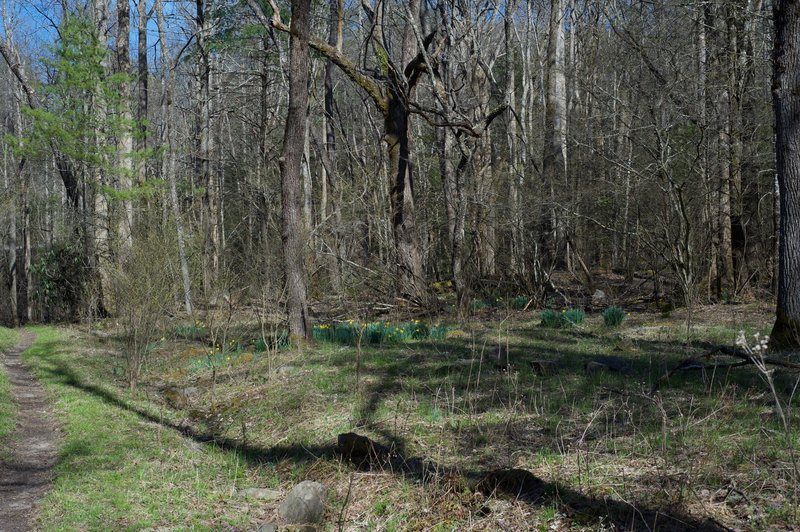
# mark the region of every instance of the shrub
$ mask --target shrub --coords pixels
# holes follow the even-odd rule
[[[605,325],[609,327],[615,327],[621,325],[625,319],[626,315],[624,311],[620,307],[612,306],[605,309],[601,314],[603,318]]]

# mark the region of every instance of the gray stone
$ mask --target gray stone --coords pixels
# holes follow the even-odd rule
[[[252,487],[237,491],[238,495],[245,498],[250,498],[270,502],[278,501],[281,497],[282,493],[278,490],[274,490],[265,488],[258,488]]]
[[[265,522],[267,523],[262,523],[256,530],[256,532],[278,532],[278,525],[274,523],[270,522]]]
[[[606,371],[624,373],[630,373],[633,369],[628,362],[622,358],[611,356],[599,356],[590,361],[585,364],[585,369],[587,373],[596,373]]]
[[[596,289],[592,296],[592,304],[595,306],[601,306],[606,303],[607,297],[604,291]]]
[[[585,364],[585,370],[587,374],[591,374],[603,372],[609,369],[605,364],[598,362],[590,361]]]
[[[312,523],[316,523],[321,521],[324,515],[327,491],[326,487],[319,483],[311,481],[303,481],[295,486],[280,507],[280,515],[286,522],[295,524]]]
[[[531,369],[538,375],[542,376],[551,375],[557,373],[558,369],[557,365],[554,361],[546,360],[534,360],[530,362]]]

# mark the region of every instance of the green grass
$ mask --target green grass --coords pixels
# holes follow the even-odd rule
[[[771,529],[796,525],[790,456],[765,383],[752,368],[675,374],[654,394],[650,390],[667,369],[708,349],[700,341],[732,344],[738,330],[764,331],[768,324],[760,313],[737,321],[699,313],[689,340],[678,310],[669,322],[656,314],[633,313],[618,327],[609,329],[599,314],[588,316],[579,327],[542,328],[536,316],[519,313],[502,321],[473,321],[451,326],[445,338],[413,338],[407,325],[399,326],[411,341],[364,342],[360,349],[348,342],[322,341],[302,349],[271,350],[218,365],[200,365],[187,371],[188,363],[209,350],[203,342],[174,341],[153,351],[144,386],[196,387],[196,397],[181,412],[163,411],[168,418],[192,419],[197,429],[240,442],[246,425],[248,443],[269,454],[292,450],[265,464],[237,465],[235,456],[212,449],[188,450],[184,438],[102,398],[107,393],[159,415],[157,393],[152,404],[121,393],[122,360],[111,350],[96,352],[78,335],[67,344],[54,331],[45,328],[31,359],[59,401],[68,433],[57,486],[44,506],[43,528],[133,528],[170,526],[204,528],[251,525],[230,496],[231,488],[251,484],[285,489],[308,477],[332,487],[328,525],[333,526],[345,500],[344,525],[389,530],[496,528],[492,515],[503,515],[509,529],[535,529],[558,521],[559,526],[594,529],[611,524],[602,511],[576,510],[571,499],[633,501],[644,510],[684,509],[694,517],[712,517],[735,529]],[[482,503],[434,480],[423,482],[387,471],[361,476],[348,465],[320,450],[335,443],[337,434],[352,431],[401,448],[403,453],[462,471],[479,472],[509,467],[524,469],[545,482],[548,492],[560,494],[533,505],[498,500],[487,502],[494,510],[483,518],[474,512]],[[734,513],[713,498],[733,485],[744,486],[753,506]],[[631,371],[586,373],[585,364],[600,357],[622,358]],[[243,323],[227,340],[245,347],[254,333]],[[791,375],[775,372],[777,387],[784,402]],[[797,448],[800,417],[794,407],[792,421]],[[542,360],[555,365],[553,371],[536,370]]]
[[[0,453],[4,452],[3,440],[14,430],[14,416],[15,408],[12,400],[10,386],[2,366],[0,366]],[[15,330],[0,327],[0,352],[12,347],[18,341],[19,335]]]
[[[264,469],[257,474],[245,469],[243,460],[235,454],[191,442],[173,430],[160,426],[157,421],[136,413],[129,397],[121,396],[115,387],[104,384],[114,382],[110,359],[91,355],[82,344],[73,338],[68,340],[65,332],[49,328],[36,328],[37,342],[24,356],[54,400],[64,435],[60,448],[54,487],[41,504],[40,526],[46,530],[69,530],[138,529],[176,526],[181,528],[212,529],[252,526],[252,517],[232,492],[241,487],[270,481]]]

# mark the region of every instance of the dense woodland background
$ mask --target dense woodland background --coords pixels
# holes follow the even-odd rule
[[[654,281],[653,304],[677,305],[769,296],[775,288],[777,201],[771,85],[772,3],[759,0],[634,1],[592,0],[349,2],[333,0],[311,4],[311,51],[299,204],[299,251],[311,301],[359,301],[438,308],[435,292],[455,290],[457,309],[468,312],[473,296],[526,295],[539,305],[560,304],[576,296],[565,292],[558,279],[577,279],[591,297],[603,272]],[[272,306],[286,304],[281,218],[281,159],[289,84],[288,6],[253,0],[139,0],[138,4],[105,0],[3,0],[0,83],[2,94],[2,272],[0,316],[5,323],[103,317],[148,309],[160,315],[231,303]]]

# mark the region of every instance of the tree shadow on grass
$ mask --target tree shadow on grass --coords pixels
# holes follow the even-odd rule
[[[388,447],[370,441],[374,446],[366,459],[343,452],[341,441],[314,445],[295,444],[260,447],[197,430],[195,427],[166,420],[120,398],[110,391],[83,381],[68,364],[40,354],[38,367],[58,383],[71,387],[98,398],[107,404],[135,414],[144,420],[171,429],[196,442],[215,446],[223,451],[234,452],[252,465],[284,461],[299,463],[321,460],[333,461],[344,460],[361,470],[377,470],[407,478],[425,485],[447,485],[455,479],[458,486],[489,496],[498,495],[513,498],[537,508],[556,507],[575,522],[589,526],[612,525],[621,530],[689,530],[720,531],[726,529],[713,521],[698,519],[678,509],[659,510],[612,499],[599,499],[588,496],[556,482],[547,482],[522,469],[502,469],[491,471],[469,470],[457,470],[426,459],[410,457],[405,453],[406,441],[395,434],[385,435],[390,443]],[[369,391],[377,398],[391,383],[380,382]],[[59,348],[58,342],[50,342],[37,345],[45,353]],[[374,408],[378,400],[367,402],[367,408]],[[387,370],[386,375],[396,378],[399,374]]]

